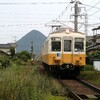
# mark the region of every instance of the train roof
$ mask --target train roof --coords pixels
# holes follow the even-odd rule
[[[57,29],[51,33],[50,34],[63,33],[69,33],[67,34],[72,33],[76,33],[80,34],[85,35],[84,33],[80,32],[75,32],[74,29],[67,27],[68,28],[64,27],[61,27]]]
[[[67,27],[68,28],[64,27],[60,27],[60,28],[56,30],[49,34],[49,35],[53,34],[51,35],[55,34],[59,34],[59,35],[63,33],[63,34],[67,33],[66,34],[72,35],[70,34],[77,35],[75,34],[80,35],[86,35],[84,33],[80,32],[75,32],[74,29]]]

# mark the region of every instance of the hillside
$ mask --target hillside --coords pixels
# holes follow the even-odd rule
[[[44,41],[46,38],[47,37],[40,32],[36,30],[32,30],[32,31],[28,33],[24,36],[18,41],[17,42],[16,52],[19,52],[23,50],[27,50],[27,51],[31,52],[32,43],[33,41],[33,49],[35,54],[39,54],[41,49],[41,45],[42,46]]]

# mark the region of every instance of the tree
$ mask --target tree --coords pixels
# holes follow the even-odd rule
[[[15,49],[16,48],[12,47],[10,49],[10,55],[12,59],[15,55]]]
[[[8,56],[3,56],[1,57],[0,58],[0,64],[2,67],[2,68],[6,67],[5,68],[9,66],[10,66],[10,60]]]
[[[98,50],[94,52],[93,52],[88,55],[89,57],[98,58],[100,59],[100,51]]]
[[[28,51],[24,50],[20,52],[15,55],[21,60],[25,62],[26,62],[31,59],[31,55]]]

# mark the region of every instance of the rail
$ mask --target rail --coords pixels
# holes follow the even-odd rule
[[[76,93],[72,88],[71,90],[71,87],[65,84],[62,80],[58,80],[62,86],[64,86],[66,89],[67,94],[74,100],[100,100],[100,89],[93,85],[84,81],[84,80],[77,79],[74,81],[76,81],[81,84],[88,88],[89,88],[97,93],[98,94],[91,94],[91,95],[86,93],[84,94],[83,94],[79,93],[81,94]]]
[[[100,88],[97,87],[91,84],[84,81],[85,80],[77,79],[77,81],[78,81],[86,86],[90,88],[96,92],[100,94]]]

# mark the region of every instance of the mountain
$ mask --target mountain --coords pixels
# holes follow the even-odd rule
[[[40,32],[36,30],[32,30],[32,31],[28,33],[24,36],[18,41],[17,41],[16,45],[17,43],[16,52],[20,52],[21,51],[26,50],[31,53],[33,47],[33,51],[35,54],[39,54],[41,50],[41,46],[42,46],[44,41],[46,38],[47,37]]]

